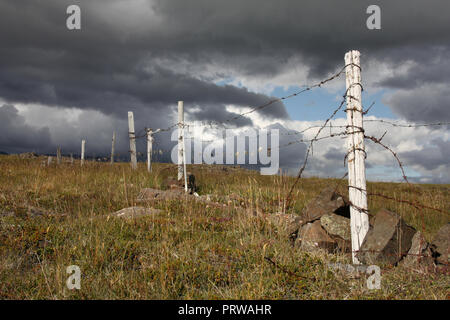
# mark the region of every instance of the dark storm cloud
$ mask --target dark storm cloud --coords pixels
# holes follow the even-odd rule
[[[448,73],[439,70],[450,70],[450,26],[447,13],[450,7],[450,2],[446,0],[372,1],[336,0],[318,0],[312,1],[284,0],[279,1],[241,0],[216,1],[208,0],[186,1],[165,0],[145,1],[105,0],[88,1],[62,0],[33,1],[19,0],[3,0],[0,4],[0,98],[12,103],[36,103],[58,107],[69,107],[97,110],[117,118],[126,117],[126,111],[134,110],[138,126],[164,127],[172,123],[177,100],[185,100],[186,111],[194,119],[223,121],[236,115],[225,110],[223,105],[253,106],[265,103],[270,97],[233,86],[215,84],[203,75],[177,70],[178,62],[194,66],[222,64],[216,73],[234,70],[238,74],[267,80],[286,71],[287,61],[293,57],[299,58],[303,66],[307,66],[311,80],[322,77],[339,69],[343,64],[344,53],[350,49],[359,49],[363,55],[363,62],[373,59],[391,63],[393,67],[412,60],[417,66],[407,76],[397,75],[381,81],[380,86],[413,89],[425,83],[432,83],[442,93],[441,85],[448,82]],[[427,103],[430,112],[424,112],[416,102],[407,100],[408,91],[404,96],[391,96],[392,107],[400,116],[416,120],[422,117],[425,122],[433,117],[444,117],[448,109],[447,95],[429,95]],[[82,9],[82,31],[68,31],[66,27],[66,7],[78,3]],[[366,8],[372,4],[379,4],[382,10],[382,30],[367,30],[366,25]],[[259,111],[263,116],[274,119],[288,118],[284,105],[278,104]],[[190,106],[199,106],[202,112],[189,111]],[[250,124],[250,119],[241,118],[239,125]]]
[[[416,63],[407,70],[407,71],[400,74],[395,74],[379,82],[378,85],[395,89],[413,89],[421,86],[425,84],[438,84],[448,82],[450,73],[450,51],[443,47],[437,47],[433,48],[427,48],[426,55],[415,57],[410,55],[407,57]]]
[[[173,19],[173,26],[167,34],[172,40],[184,33],[184,43],[190,44],[188,53],[197,56],[200,52],[229,55],[239,57],[234,63],[244,74],[268,77],[285,71],[284,67],[288,57],[297,56],[302,58],[302,63],[308,67],[310,78],[322,78],[342,66],[344,53],[351,48],[361,50],[363,64],[372,59],[386,63],[393,69],[399,68],[406,62],[416,64],[407,74],[397,74],[381,81],[378,85],[388,88],[409,88],[413,90],[424,84],[447,84],[450,78],[450,28],[447,13],[450,8],[450,2],[445,0],[421,1],[360,1],[346,0],[337,2],[333,0],[307,1],[279,1],[263,2],[255,0],[245,1],[232,0],[228,1],[211,1],[207,0],[183,2],[176,1],[158,0],[155,6],[157,13],[169,19]],[[404,118],[415,121],[428,121],[450,117],[445,92],[440,92],[436,95],[430,96],[425,110],[421,106],[400,101],[393,101],[391,106],[396,114]],[[366,8],[372,4],[378,4],[381,8],[381,30],[375,31],[366,29]],[[417,97],[421,94],[411,90],[411,97]],[[189,35],[180,30],[191,30]],[[411,116],[415,112],[419,116]]]
[[[312,68],[313,74],[322,75],[327,72],[335,70],[337,65],[341,65],[346,50],[357,48],[367,56],[378,54],[384,50],[390,50],[407,46],[440,45],[448,43],[450,27],[446,13],[450,7],[450,3],[445,0],[423,1],[419,0],[405,1],[364,1],[342,0],[337,4],[335,0],[304,1],[266,1],[252,0],[242,1],[238,0],[220,1],[201,0],[195,1],[158,0],[154,7],[157,13],[171,21],[171,26],[165,34],[173,40],[185,35],[181,44],[189,44],[189,51],[198,54],[201,50],[220,52],[229,55],[247,53],[256,59],[271,55],[275,56],[267,70],[276,70],[276,65],[281,66],[283,59],[295,54],[301,54]],[[372,4],[378,4],[382,9],[382,31],[373,31],[366,29],[366,8]],[[409,58],[390,54],[389,59],[396,61]],[[249,72],[265,72],[264,68],[253,69],[251,63]]]
[[[397,90],[385,96],[384,102],[391,107],[392,111],[398,115],[408,120],[416,122],[450,121],[450,91],[448,84],[450,77],[450,50],[445,47],[441,46],[426,50],[427,55],[420,55],[407,70],[399,74],[395,74],[379,82],[380,86]]]
[[[7,1],[0,5],[2,18],[0,23],[2,46],[0,50],[0,96],[8,101],[101,110],[104,114],[122,115],[128,109],[147,111],[164,111],[164,107],[175,105],[177,100],[183,100],[188,104],[197,104],[202,106],[213,120],[222,121],[231,116],[223,110],[225,104],[233,104],[243,106],[261,105],[271,99],[265,95],[248,92],[245,88],[239,88],[230,85],[220,86],[210,82],[203,81],[186,74],[177,74],[165,67],[153,64],[153,59],[159,55],[166,57],[172,44],[163,45],[168,41],[156,35],[148,39],[145,33],[124,37],[122,31],[111,22],[105,25],[101,23],[116,2],[98,1],[94,4],[80,0],[86,22],[81,31],[69,32],[65,27],[65,9],[69,2],[65,1],[51,1],[33,4],[19,1]],[[281,103],[277,107],[264,109],[261,113],[271,118],[287,118],[286,110]],[[164,25],[161,25],[161,33],[164,33]],[[201,119],[206,117],[201,114],[197,114]],[[147,21],[142,21],[144,27]]]
[[[54,147],[53,146],[49,130],[48,128],[35,128],[25,123],[25,119],[17,113],[19,112],[13,105],[5,104],[0,107],[0,141],[1,151],[12,153],[24,152],[32,150],[39,152],[46,152]]]

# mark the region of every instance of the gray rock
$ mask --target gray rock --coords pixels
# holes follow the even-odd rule
[[[351,241],[350,219],[333,213],[323,215],[320,219],[321,225],[327,232],[329,234],[333,236],[338,236],[344,240]]]
[[[373,221],[373,228],[370,228],[361,246],[360,251],[356,253],[357,258],[362,262],[366,264],[374,264],[383,263],[394,264],[398,262],[401,258],[407,254],[411,247],[413,237],[417,230],[407,225],[400,216],[395,213],[382,208],[376,215]]]
[[[367,271],[368,266],[362,265],[345,264],[339,263],[331,263],[327,265],[330,269],[336,273],[340,273],[350,278],[360,278],[360,277],[365,275]]]
[[[315,198],[307,204],[302,213],[304,223],[313,221],[319,219],[324,215],[330,213],[334,213],[345,216],[349,216],[349,208],[348,203],[343,196],[335,192],[333,188],[326,188]]]
[[[326,232],[321,226],[320,220],[316,220],[316,221],[312,223],[308,223],[304,225],[299,229],[298,236],[294,245],[308,251],[312,251],[319,248],[325,249],[331,252],[337,248],[337,244]]]
[[[440,264],[450,264],[450,254],[449,256],[450,250],[450,223],[447,224],[440,228],[438,232],[435,236],[431,244],[431,249],[433,254],[436,258],[436,262]]]
[[[298,230],[303,223],[300,216],[295,214],[271,213],[273,214],[268,214],[266,217],[269,222],[282,228],[287,231],[287,233],[291,236],[293,236],[294,232],[296,234]]]
[[[185,194],[184,190],[172,189],[174,190],[161,190],[149,188],[145,188],[140,191],[140,192],[137,198],[137,202],[144,202],[148,201],[161,200],[165,201],[170,200],[183,198],[186,194]]]
[[[27,214],[32,217],[38,217],[56,215],[52,212],[48,211],[44,209],[31,206],[28,206],[27,209]]]
[[[152,208],[136,207],[128,207],[130,208],[125,208],[116,212],[111,215],[113,216],[123,218],[134,218],[151,215],[157,214],[163,211],[161,210]]]
[[[433,264],[432,254],[429,245],[425,239],[420,231],[419,231],[414,234],[412,240],[412,244],[407,256],[403,260],[402,258],[401,264],[407,267],[430,266]]]
[[[24,159],[33,159],[38,157],[38,155],[34,152],[26,152],[28,153],[23,153],[19,154],[19,158]]]

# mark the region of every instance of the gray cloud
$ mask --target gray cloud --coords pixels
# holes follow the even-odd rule
[[[0,4],[0,98],[11,104],[34,103],[60,108],[73,108],[85,110],[75,127],[61,119],[55,120],[55,128],[41,130],[28,125],[12,106],[2,107],[2,130],[20,131],[24,128],[34,134],[30,138],[5,135],[1,138],[0,150],[15,145],[23,149],[44,147],[56,143],[68,150],[77,150],[80,138],[88,137],[90,151],[108,152],[109,138],[113,129],[120,130],[120,148],[126,152],[126,111],[135,111],[136,127],[165,127],[173,123],[177,100],[185,100],[187,116],[191,119],[223,121],[237,115],[224,108],[230,104],[242,107],[261,105],[272,97],[234,86],[215,83],[216,79],[226,77],[228,71],[239,76],[257,78],[269,83],[273,77],[285,73],[289,59],[296,58],[307,71],[311,82],[334,72],[342,66],[344,53],[350,49],[359,49],[364,61],[381,61],[392,67],[393,73],[378,82],[378,86],[397,90],[386,96],[385,102],[398,116],[414,121],[449,120],[448,104],[450,93],[447,85],[450,75],[450,27],[447,14],[450,4],[447,0],[372,1],[334,0],[299,1],[295,0],[266,1],[254,0],[215,1],[211,0],[184,1],[166,0],[143,1],[101,0],[94,1],[54,0],[41,1],[3,0]],[[65,27],[66,9],[69,4],[79,4],[82,9],[82,31],[70,32]],[[371,4],[380,4],[382,11],[382,30],[372,31],[366,28],[366,8]],[[289,118],[283,103],[258,111],[262,116],[273,120]],[[289,167],[304,154],[303,146],[287,147],[282,160]],[[179,62],[194,66],[212,65],[218,67],[207,75],[178,69]],[[331,172],[333,166],[311,163],[313,170]],[[238,126],[251,125],[251,119],[243,117],[234,123]],[[160,137],[160,146],[166,148],[169,144],[168,134]],[[331,148],[326,156],[331,160],[341,156]],[[396,71],[407,62],[413,66],[404,73]],[[106,117],[93,116],[92,110],[98,111]]]
[[[0,150],[9,153],[25,152],[32,150],[36,152],[46,152],[54,147],[51,138],[49,130],[47,127],[41,128],[35,128],[25,123],[25,119],[17,113],[19,112],[13,105],[5,104],[0,107]]]
[[[406,89],[398,90],[385,96],[383,102],[390,106],[394,112],[408,120],[417,122],[450,121],[450,90],[447,84],[431,85],[427,84],[413,89]]]
[[[2,38],[2,47],[0,51],[0,96],[8,101],[24,103],[39,103],[48,105],[100,110],[104,113],[118,116],[130,109],[150,114],[156,111],[162,112],[169,107],[174,106],[177,100],[184,100],[186,105],[197,104],[202,106],[211,119],[221,121],[232,116],[223,110],[225,104],[234,104],[240,106],[251,106],[263,104],[272,98],[265,95],[250,92],[246,89],[228,85],[222,86],[204,81],[187,74],[177,74],[165,67],[154,64],[154,58],[159,56],[170,57],[171,42],[161,37],[169,20],[159,26],[160,35],[150,32],[150,40],[146,31],[125,37],[113,23],[103,23],[109,13],[113,16],[114,5],[121,2],[99,1],[95,3],[83,1],[79,1],[83,9],[85,23],[82,30],[77,33],[65,29],[65,9],[69,1],[49,1],[44,4],[7,1],[0,5],[2,16],[0,24]],[[288,118],[283,104],[279,103],[277,107],[267,108],[261,113],[270,118]],[[206,119],[206,115],[198,114],[200,118]],[[146,21],[142,20],[142,24],[145,30]],[[50,9],[44,12],[43,7]],[[132,6],[143,2],[135,2]],[[183,51],[177,53],[182,56]]]
[[[433,139],[430,143],[421,150],[407,151],[400,154],[401,157],[405,159],[405,162],[409,165],[414,165],[419,166],[427,170],[432,170],[436,169],[441,166],[450,167],[450,141],[442,139]]]

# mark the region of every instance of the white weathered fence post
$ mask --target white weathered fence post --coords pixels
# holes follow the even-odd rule
[[[70,153],[70,162],[72,166],[74,162],[73,153]]]
[[[59,147],[57,147],[57,165],[60,165],[61,163],[61,148]]]
[[[114,159],[115,147],[116,133],[117,132],[113,131],[112,142],[111,155],[111,159],[110,160],[112,165],[114,163]]]
[[[153,135],[152,137],[153,132],[152,129],[147,129],[147,168],[148,172],[151,172],[152,170],[151,165],[152,155],[152,151]]]
[[[178,101],[178,181],[182,180],[183,174],[183,169],[182,165],[183,161],[184,145],[183,133],[184,123],[184,110],[183,101]]]
[[[52,162],[52,156],[50,156],[48,157],[47,166],[50,166]]]
[[[367,198],[365,168],[365,153],[363,123],[362,94],[360,59],[360,51],[353,50],[345,54],[346,71],[347,105],[346,111],[347,115],[348,151],[347,160],[348,166],[349,198],[351,203],[350,208],[351,229],[352,251],[352,259],[354,264],[359,264],[356,254],[360,247],[369,229],[369,221],[367,213]]]
[[[82,167],[84,165],[85,153],[85,147],[86,141],[84,140],[82,140],[81,151],[81,163]]]
[[[137,169],[137,163],[136,142],[135,132],[134,121],[134,117],[133,112],[129,111],[128,113],[129,133],[130,144],[130,148],[131,166],[133,170]]]
[[[186,151],[185,144],[185,137],[184,120],[183,122],[183,127],[182,131],[183,131],[182,137],[183,143],[183,171],[184,175],[185,191],[186,192],[188,191],[187,182],[187,177],[186,160],[186,154],[185,149]]]

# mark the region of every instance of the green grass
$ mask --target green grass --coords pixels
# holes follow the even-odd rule
[[[348,255],[332,255],[324,252],[308,253],[292,247],[286,230],[280,225],[272,224],[261,215],[253,215],[254,211],[270,214],[282,210],[280,205],[293,181],[290,177],[260,176],[258,172],[210,166],[187,166],[195,174],[200,194],[233,195],[249,210],[219,209],[196,202],[183,200],[154,204],[163,211],[157,215],[131,220],[108,218],[108,214],[135,204],[135,200],[141,188],[148,187],[161,188],[165,177],[176,174],[174,165],[154,164],[154,174],[148,174],[142,163],[137,171],[132,171],[127,163],[106,164],[89,162],[82,168],[79,164],[44,167],[45,159],[20,159],[15,156],[0,156],[0,298],[5,299],[444,299],[448,298],[450,276],[440,273],[420,273],[400,267],[382,269],[381,290],[367,290],[365,276],[358,279],[350,279],[332,272],[327,265],[334,262],[350,263]],[[449,213],[449,185],[422,185],[411,188],[404,184],[384,183],[368,183],[369,192],[381,193],[400,200],[416,201]],[[424,233],[429,242],[441,225],[449,222],[450,214],[415,208],[403,203],[372,197],[368,201],[371,214],[383,207],[401,214],[408,223]],[[294,192],[294,204],[288,213],[299,213],[306,203],[327,186],[336,186],[340,192],[346,193],[346,180],[309,178],[301,180]],[[66,285],[66,268],[70,265],[78,265],[81,270],[81,290],[67,290]],[[27,215],[29,205],[55,214],[35,217]],[[265,256],[277,262],[278,268],[267,262]]]

